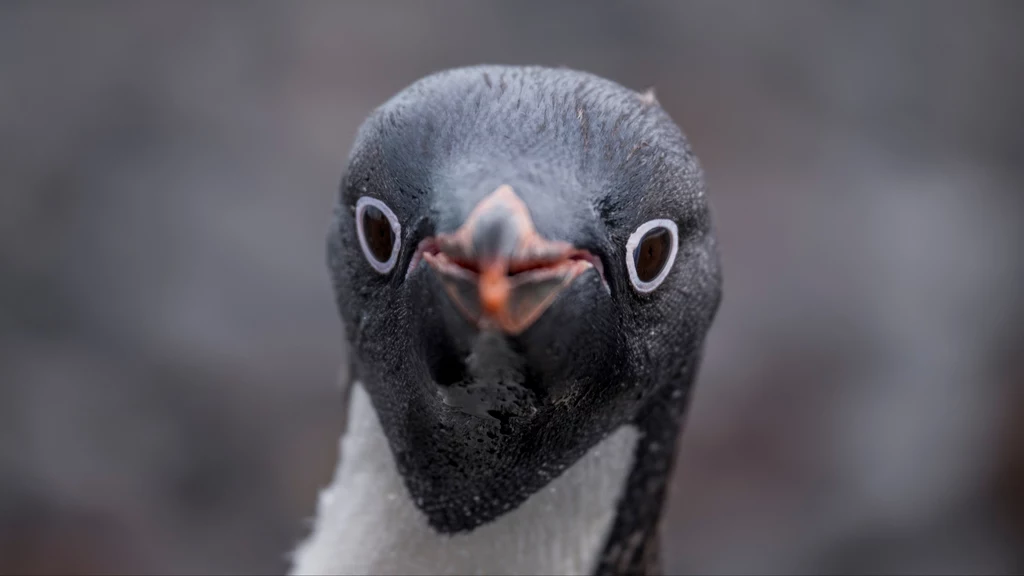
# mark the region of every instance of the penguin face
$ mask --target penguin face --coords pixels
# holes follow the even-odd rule
[[[701,170],[680,130],[653,100],[596,76],[564,69],[479,67],[447,71],[418,81],[375,111],[360,129],[344,175],[328,241],[329,266],[356,376],[368,390],[408,489],[433,526],[444,533],[468,530],[515,507],[620,425],[630,422],[655,392],[674,385],[684,395],[720,298],[720,273]]]

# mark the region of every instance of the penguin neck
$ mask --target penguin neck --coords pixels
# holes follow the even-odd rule
[[[577,574],[635,572],[638,565],[647,570],[656,563],[657,525],[674,448],[676,432],[667,435],[656,426],[665,422],[657,413],[616,429],[559,476],[509,512],[469,532],[452,535],[437,533],[413,502],[396,467],[387,440],[367,393],[358,382],[351,389],[347,430],[340,443],[341,457],[331,485],[321,492],[313,534],[296,550],[292,574]]]
[[[596,565],[595,574],[645,574],[650,576],[662,574],[660,551],[660,529],[664,504],[676,461],[677,447],[698,362],[686,364],[682,377],[655,392],[633,422],[639,432],[633,465],[617,509],[616,518],[607,538],[605,546]]]

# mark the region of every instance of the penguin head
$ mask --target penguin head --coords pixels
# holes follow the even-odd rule
[[[567,69],[497,67],[452,69],[420,80],[377,109],[360,128],[344,174],[328,240],[328,261],[356,377],[367,389],[410,493],[436,529],[450,533],[469,529],[505,513],[548,482],[618,426],[631,422],[656,392],[671,386],[684,395],[720,298],[721,280],[702,172],[682,132],[653,99],[592,75]]]

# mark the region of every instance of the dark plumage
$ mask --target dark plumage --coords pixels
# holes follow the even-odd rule
[[[620,425],[633,424],[643,433],[598,573],[648,572],[656,563],[656,531],[679,428],[699,362],[703,341],[719,304],[721,279],[702,173],[685,137],[654,99],[592,75],[565,69],[487,66],[446,71],[418,81],[375,111],[360,129],[346,169],[328,241],[329,267],[351,352],[352,374],[367,389],[409,492],[434,529],[444,534],[470,531],[520,505]],[[678,227],[678,254],[660,285],[646,293],[632,285],[626,245],[640,224],[666,218]],[[356,203],[366,195],[386,205],[401,226],[393,268],[383,274],[362,256],[356,217]],[[520,200],[534,229],[507,216]],[[386,214],[364,220],[387,241]],[[667,245],[663,235],[643,247],[660,259]],[[492,267],[496,293],[491,305],[483,292]],[[479,321],[492,310],[508,314],[508,323]]]

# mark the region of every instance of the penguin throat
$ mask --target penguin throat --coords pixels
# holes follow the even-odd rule
[[[362,385],[355,383],[351,392],[348,428],[341,442],[341,458],[332,484],[321,493],[313,534],[295,553],[293,574],[573,574],[594,572],[610,534],[632,469],[640,432],[633,426],[625,425],[612,432],[559,476],[502,515],[470,531],[452,535],[438,532],[414,503],[397,468],[381,424]]]
[[[465,360],[463,366],[464,377],[461,381],[438,386],[439,394],[445,404],[462,412],[479,418],[492,419],[504,423],[513,417],[528,418],[536,414],[539,396],[528,381],[528,371],[525,360],[513,350],[505,339],[496,333],[485,331],[476,339],[472,351]]]

